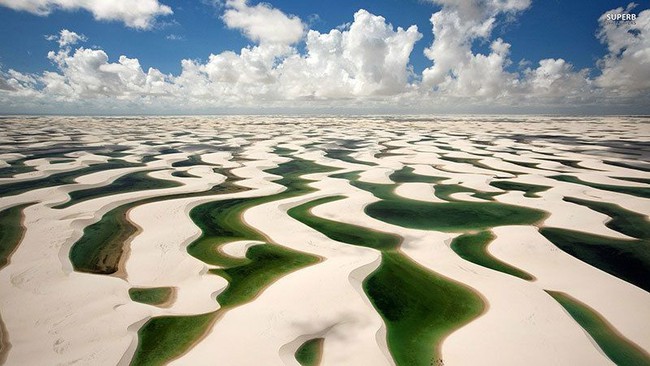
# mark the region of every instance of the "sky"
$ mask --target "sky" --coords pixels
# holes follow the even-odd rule
[[[284,0],[257,1],[253,0],[0,0],[0,114],[210,114],[233,113],[546,113],[575,114],[650,114],[650,4],[635,4],[628,1],[604,0],[334,0],[327,2]],[[609,21],[608,16],[629,14],[624,21]]]

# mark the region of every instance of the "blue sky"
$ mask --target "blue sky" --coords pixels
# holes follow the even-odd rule
[[[207,64],[209,54],[218,54],[229,50],[239,53],[239,49],[257,44],[244,35],[242,30],[227,26],[222,17],[228,6],[223,0],[221,6],[212,6],[208,0],[190,1],[154,0],[173,9],[173,14],[155,17],[155,25],[146,30],[130,27],[120,20],[97,20],[90,11],[82,10],[68,11],[55,9],[45,16],[12,9],[5,4],[23,0],[1,0],[0,5],[0,71],[16,70],[21,73],[40,75],[45,71],[59,72],[60,67],[47,57],[48,51],[59,49],[56,42],[46,40],[46,35],[56,35],[63,28],[86,36],[87,41],[73,46],[103,50],[108,56],[108,62],[116,62],[121,55],[137,59],[145,73],[150,66],[165,74],[177,76],[182,73],[181,60],[188,59]],[[575,1],[545,0],[533,0],[517,12],[500,11],[489,15],[495,19],[495,25],[488,36],[470,39],[472,54],[490,54],[492,42],[499,38],[510,45],[507,60],[502,69],[508,72],[521,72],[526,67],[535,67],[541,59],[563,59],[575,72],[589,67],[588,78],[597,78],[602,72],[597,66],[598,61],[607,57],[608,47],[595,36],[600,26],[598,18],[608,10],[629,5],[627,1],[581,0]],[[279,10],[288,16],[295,15],[304,23],[306,29],[312,29],[324,34],[344,24],[352,22],[354,14],[360,9],[365,9],[373,15],[384,17],[393,27],[407,28],[415,24],[422,37],[414,43],[408,61],[414,72],[409,77],[410,82],[420,80],[424,70],[432,66],[432,60],[424,55],[424,51],[434,40],[430,19],[433,13],[453,8],[444,1],[406,0],[343,1],[335,0],[327,2],[284,0],[270,0],[267,6]],[[299,54],[307,53],[304,40],[292,45]],[[645,2],[632,9],[636,15],[649,8],[649,4]],[[249,0],[246,5],[253,8],[259,1]],[[522,65],[523,59],[529,62]]]
[[[53,42],[45,40],[44,35],[53,34],[64,28],[88,36],[90,45],[99,46],[115,59],[122,54],[138,58],[144,67],[155,67],[166,73],[180,73],[180,59],[206,59],[209,54],[230,50],[238,50],[250,43],[240,32],[227,28],[219,18],[219,10],[201,1],[162,1],[175,11],[172,16],[161,18],[162,24],[149,31],[128,28],[119,22],[95,21],[91,13],[82,10],[73,12],[57,11],[45,17],[0,7],[0,61],[5,67],[30,72],[54,68],[46,57],[48,51],[54,49]],[[546,57],[564,58],[579,68],[593,68],[595,60],[604,55],[607,49],[595,37],[598,16],[610,9],[628,4],[624,1],[589,0],[561,1],[557,0],[537,0],[514,22],[503,24],[497,34],[512,44],[512,59],[516,62],[523,59],[535,62]],[[441,6],[418,0],[384,0],[362,1],[333,0],[328,2],[312,1],[281,0],[270,2],[273,6],[310,22],[310,28],[324,32],[351,21],[354,13],[361,8],[382,16],[395,26],[407,27],[416,24],[424,37],[416,44],[411,59],[415,69],[420,71],[430,64],[421,51],[433,41],[429,17]],[[484,42],[476,42],[475,49],[482,52],[486,47]],[[170,34],[181,36],[183,40],[167,40]],[[646,9],[650,6],[646,3],[638,6],[637,10]]]

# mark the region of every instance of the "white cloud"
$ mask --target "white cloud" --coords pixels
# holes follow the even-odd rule
[[[199,102],[211,100],[217,100],[223,104],[230,105],[239,103],[244,104],[279,99],[282,91],[277,79],[278,73],[276,68],[277,60],[295,52],[293,48],[285,45],[267,44],[242,49],[239,54],[229,51],[214,55],[210,55],[208,61],[204,64],[191,60],[182,60],[182,73],[172,81],[182,95],[192,98]]]
[[[589,69],[576,71],[571,64],[562,59],[546,59],[539,61],[539,66],[534,69],[527,68],[524,72],[524,77],[522,81],[522,89],[520,94],[527,100],[529,104],[541,104],[545,103],[556,104],[588,103],[594,100],[596,90],[594,90],[592,83],[588,76]]]
[[[599,64],[603,74],[596,79],[597,84],[616,93],[623,93],[627,94],[650,89],[650,10],[646,10],[639,13],[634,22],[614,22],[608,21],[604,13],[599,19],[600,27],[598,37],[608,48],[609,54],[603,58]],[[635,4],[630,4],[626,9],[620,8],[611,10],[606,13],[631,13]]]
[[[50,52],[48,58],[58,65],[60,73],[47,72],[39,79],[44,86],[43,93],[60,99],[71,100],[88,98],[107,97],[124,98],[155,95],[166,95],[170,90],[166,77],[156,69],[150,68],[147,73],[143,71],[138,60],[120,56],[118,62],[114,63],[109,62],[107,54],[102,50],[79,48],[71,55],[69,49],[63,49],[56,52]]]
[[[176,41],[181,41],[186,39],[183,36],[175,34],[170,34],[165,37],[167,40]]]
[[[414,45],[421,37],[417,27],[395,28],[382,17],[359,9],[352,22],[323,33],[311,29],[303,36],[303,22],[267,5],[250,6],[244,1],[231,0],[224,5],[225,13],[234,12],[239,19],[230,25],[246,33],[254,43],[237,52],[229,51],[209,55],[207,61],[182,59],[180,75],[166,75],[154,68],[143,70],[138,59],[121,56],[112,62],[103,50],[70,47],[86,37],[64,29],[55,39],[61,48],[47,54],[58,70],[37,75],[0,70],[0,105],[6,108],[42,108],[49,105],[57,113],[61,106],[85,106],[89,108],[116,108],[117,114],[129,111],[213,112],[232,107],[265,108],[362,108],[392,108],[404,111],[451,111],[526,110],[556,112],[561,108],[578,108],[593,113],[595,105],[608,112],[610,107],[636,105],[647,113],[650,102],[650,47],[648,43],[650,11],[640,12],[633,27],[606,23],[601,17],[598,37],[608,48],[608,54],[601,59],[596,70],[577,70],[567,60],[549,58],[512,67],[509,43],[491,35],[500,20],[527,8],[529,1],[519,0],[472,1],[457,3],[446,0],[436,0],[444,7],[431,17],[435,39],[425,52],[433,64],[420,75],[415,75],[410,65],[410,58]],[[271,14],[272,23],[297,25],[292,33],[282,30],[273,34],[258,27],[260,13]],[[473,52],[472,45],[476,41],[489,43],[489,50],[484,54]],[[304,48],[293,43],[304,38]],[[599,75],[591,78],[592,71],[600,71]]]
[[[289,97],[312,97],[316,99],[331,98],[346,98],[363,96],[392,95],[402,92],[409,86],[409,58],[415,42],[422,37],[415,25],[406,30],[399,28],[395,31],[392,25],[386,23],[385,19],[360,9],[354,16],[354,21],[344,30],[335,29],[325,34],[312,30],[307,35],[306,48],[307,54],[303,56],[295,55],[279,65],[282,83]]]
[[[530,0],[469,0],[463,1],[441,0],[431,0],[444,7],[432,15],[431,22],[433,26],[434,40],[431,46],[425,50],[425,56],[434,62],[432,66],[424,70],[422,77],[424,86],[466,95],[473,94],[486,96],[491,95],[496,96],[511,82],[512,76],[507,74],[503,68],[509,64],[508,55],[510,45],[500,40],[494,41],[491,46],[491,53],[487,55],[475,54],[471,51],[473,42],[478,39],[488,40],[497,21],[497,15],[504,13],[514,13],[524,10],[530,6]]]
[[[503,69],[511,62],[508,60],[510,45],[504,42],[500,39],[493,41],[490,48],[491,52],[487,55],[479,54],[473,55],[463,62],[454,67],[451,76],[447,76],[443,83],[438,84],[438,92],[463,97],[479,97],[485,100],[498,99],[507,97],[509,92],[518,87],[518,81],[516,75],[509,73]]]
[[[121,21],[129,27],[141,29],[149,29],[154,23],[155,19],[159,16],[169,15],[173,13],[170,7],[159,3],[158,0],[0,0],[0,5],[19,11],[24,11],[43,16],[50,14],[53,11],[58,9],[72,11],[81,9],[86,10],[92,13],[95,19],[107,21]]]
[[[415,25],[406,30],[400,28],[396,30],[382,18],[360,9],[347,30],[336,29],[324,34],[311,30],[307,35],[305,55],[300,55],[296,49],[285,44],[263,43],[257,46],[242,49],[239,54],[229,51],[210,56],[207,62],[203,64],[192,60],[183,60],[181,75],[174,80],[175,85],[183,90],[183,94],[202,100],[215,98],[222,102],[233,103],[254,103],[258,101],[276,101],[302,99],[333,99],[337,100],[373,96],[395,95],[414,87],[409,82],[409,58],[414,44],[421,36]]]
[[[461,18],[465,21],[481,22],[487,19],[495,16],[500,13],[515,13],[526,9],[531,5],[531,0],[427,0],[433,3],[443,5],[443,12],[451,12],[456,11]]]
[[[0,69],[0,83],[3,87],[0,87],[0,92],[8,92],[12,95],[16,95],[20,97],[26,97],[37,96],[41,94],[40,90],[38,90],[39,78],[37,75],[25,74],[12,69],[7,72],[3,72]]]
[[[0,77],[0,90],[11,91],[15,91],[15,90],[1,75]]]
[[[298,17],[291,15],[287,15],[281,11],[270,6],[264,3],[260,3],[254,6],[249,6],[246,0],[226,0],[226,10],[221,18],[229,28],[241,30],[250,40],[261,43],[293,44],[302,39],[305,27],[302,21]]]
[[[431,20],[433,26],[434,40],[431,46],[425,50],[425,55],[433,62],[432,66],[424,70],[422,76],[422,86],[429,97],[442,103],[461,102],[479,105],[526,106],[549,106],[586,105],[608,99],[603,90],[597,88],[589,77],[589,69],[575,70],[570,63],[562,59],[542,59],[536,68],[527,68],[521,72],[507,70],[512,63],[509,57],[510,45],[501,39],[492,40],[492,33],[499,20],[500,15],[512,15],[522,11],[531,5],[529,0],[475,0],[467,1],[433,0],[437,3],[443,5],[442,9],[432,15]],[[475,41],[491,42],[490,50],[487,54],[473,53],[472,46]],[[604,64],[611,64],[612,55],[605,58]],[[639,65],[640,60],[632,60],[630,64]],[[601,39],[606,38],[602,34],[608,30],[601,31]],[[624,42],[627,49],[630,42]]]
[[[80,35],[74,32],[70,31],[66,29],[62,29],[58,35],[49,35],[45,38],[50,41],[56,41],[61,48],[73,45],[79,42],[84,42],[88,40],[84,34]]]

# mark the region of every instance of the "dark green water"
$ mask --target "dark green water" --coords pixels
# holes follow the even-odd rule
[[[634,187],[605,184],[590,182],[582,180],[574,176],[568,175],[558,175],[548,177],[560,181],[582,185],[597,189],[614,192],[630,195],[643,198],[650,198],[650,188],[642,187]]]
[[[170,300],[174,292],[173,288],[169,287],[158,287],[154,288],[133,288],[129,289],[129,295],[132,300],[138,302],[151,305],[161,305]]]
[[[115,160],[107,163],[103,163],[92,165],[87,167],[65,172],[53,174],[47,177],[33,180],[4,184],[0,185],[0,196],[6,196],[15,195],[32,190],[68,184],[74,184],[75,179],[84,175],[107,170],[114,169],[142,166],[141,164],[134,164],[119,160]]]
[[[599,314],[594,310],[585,304],[564,293],[551,291],[545,291],[554,298],[597,343],[598,345],[613,362],[620,366],[646,366],[650,365],[650,356],[644,350],[621,335]]]
[[[154,197],[125,204],[111,210],[102,216],[99,221],[86,227],[82,236],[72,247],[69,256],[75,270],[88,273],[111,274],[117,272],[120,259],[123,253],[125,241],[137,231],[136,227],[126,219],[126,215],[129,210],[137,206],[158,201],[176,199],[233,193],[249,190],[248,188],[242,187],[235,183],[241,179],[228,172],[219,170],[229,178],[221,184],[214,186],[210,190],[202,192],[184,193]]]
[[[455,252],[462,258],[478,265],[530,281],[534,279],[533,276],[492,256],[487,250],[487,246],[496,238],[490,231],[484,231],[474,234],[464,234],[454,239],[451,244],[451,249]]]
[[[591,265],[639,287],[650,292],[650,246],[647,240],[628,240],[616,239],[577,231],[555,228],[542,228],[539,232],[560,249],[573,256]]]
[[[5,209],[0,212],[0,269],[4,268],[9,262],[11,255],[18,246],[19,245],[25,230],[22,224],[23,215],[22,213],[24,208],[32,204],[31,203],[20,205]]]
[[[324,340],[323,338],[315,338],[310,340],[309,340],[302,344],[295,353],[295,359],[299,362],[301,366],[319,366],[322,356]]]
[[[218,263],[225,268],[210,271],[228,280],[228,286],[217,298],[222,307],[215,312],[197,316],[155,317],[149,320],[139,331],[139,341],[132,365],[161,365],[183,354],[224,312],[250,301],[276,280],[289,273],[309,265],[317,263],[320,258],[271,243],[259,232],[242,221],[241,216],[246,209],[265,203],[296,196],[314,191],[309,185],[310,181],[300,177],[305,174],[321,172],[331,172],[333,168],[322,166],[306,160],[294,159],[275,168],[266,171],[282,177],[274,182],[286,186],[283,192],[269,196],[215,201],[198,206],[190,212],[190,216],[202,231],[202,236],[187,247],[190,254],[207,263]],[[249,248],[244,259],[231,257],[220,251],[220,247],[226,243],[240,240],[258,240],[266,243]]]
[[[432,203],[402,199],[377,201],[365,207],[365,212],[371,217],[392,224],[408,228],[427,230],[434,230],[446,232],[463,232],[489,229],[496,226],[515,225],[530,225],[540,222],[547,215],[543,211],[517,206],[493,202],[462,202]]]
[[[401,238],[394,234],[376,231],[350,224],[333,221],[315,216],[309,211],[315,206],[345,198],[341,196],[336,196],[314,200],[288,210],[289,215],[334,240],[353,245],[381,250],[382,260],[380,265],[364,282],[363,287],[369,298],[386,323],[388,344],[393,358],[398,365],[429,365],[440,358],[439,345],[444,337],[480,314],[485,306],[481,298],[465,286],[428,270],[413,261],[398,250]]]
[[[69,192],[70,200],[62,204],[52,207],[58,209],[62,209],[78,203],[102,197],[125,193],[157,189],[161,189],[177,187],[183,185],[178,182],[167,180],[154,178],[149,175],[152,171],[141,171],[128,174],[118,178],[110,184],[105,186],[74,191]]]
[[[493,181],[489,184],[495,187],[507,191],[520,191],[525,192],[524,196],[530,198],[539,198],[538,193],[544,192],[551,188],[550,186],[546,186],[507,181]]]

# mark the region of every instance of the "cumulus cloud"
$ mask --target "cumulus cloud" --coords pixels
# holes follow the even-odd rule
[[[600,28],[597,34],[598,38],[607,46],[609,53],[598,63],[603,73],[595,80],[599,86],[621,93],[627,93],[650,89],[650,10],[646,10],[639,13],[634,22],[621,21],[617,22],[608,21],[605,14],[620,13],[631,13],[635,5],[631,4],[626,8],[619,8],[608,11],[599,18]]]
[[[73,45],[79,42],[85,42],[87,39],[85,35],[80,35],[74,32],[70,31],[66,29],[62,29],[58,35],[46,35],[46,39],[50,41],[56,41],[59,45],[60,49],[61,48]]]
[[[499,38],[491,43],[491,53],[487,55],[473,54],[472,45],[476,39],[488,40],[497,21],[497,15],[504,13],[515,13],[524,10],[530,6],[530,0],[470,0],[464,1],[434,0],[432,1],[443,6],[441,10],[433,14],[430,20],[433,26],[434,40],[431,46],[425,49],[425,56],[433,61],[433,65],[423,71],[422,80],[425,86],[463,96],[474,94],[481,96],[498,96],[513,84],[513,76],[504,71],[504,67],[508,66],[510,62],[507,58],[510,45]]]
[[[545,107],[547,111],[557,111],[558,107],[576,106],[650,104],[650,47],[648,43],[650,11],[640,12],[634,24],[611,24],[601,18],[597,36],[608,48],[607,54],[599,61],[595,70],[578,70],[566,60],[549,58],[512,68],[508,41],[493,36],[494,30],[503,19],[525,10],[531,3],[527,0],[480,0],[460,2],[435,0],[444,7],[431,17],[434,40],[424,53],[433,63],[419,76],[413,72],[409,61],[415,44],[422,36],[415,25],[405,28],[395,27],[384,18],[364,10],[357,10],[352,21],[327,32],[308,30],[305,34],[303,21],[264,4],[251,6],[244,0],[231,0],[223,3],[224,21],[229,27],[242,31],[253,43],[237,52],[229,51],[209,55],[206,61],[185,59],[181,61],[181,72],[177,75],[167,75],[154,68],[144,70],[137,59],[124,56],[111,60],[103,50],[71,46],[85,40],[84,36],[65,29],[52,38],[60,47],[47,55],[57,69],[37,75],[0,70],[0,105],[11,106],[21,102],[23,106],[44,105],[87,105],[119,107],[122,113],[130,108],[172,108],[176,111],[213,111],[217,108],[237,107],[356,106],[368,107],[395,106],[423,111],[431,110],[446,111],[460,105],[480,111],[497,106],[508,108],[515,106]],[[484,54],[475,52],[472,47],[476,41],[488,43],[489,49]],[[264,29],[260,18],[271,19],[272,28]],[[631,11],[627,8],[612,11]]]
[[[12,95],[16,95],[24,97],[28,97],[42,94],[40,90],[38,89],[40,76],[36,75],[22,73],[13,69],[9,69],[6,73],[0,70],[0,91],[8,92]]]
[[[304,31],[304,25],[300,18],[292,15],[287,15],[281,11],[270,6],[264,3],[260,3],[254,6],[249,6],[246,0],[227,0],[225,4],[227,8],[222,17],[223,21],[229,28],[239,30],[247,37],[253,41],[262,43],[293,44],[297,42],[303,37]]]
[[[638,89],[648,89],[649,56],[642,51],[647,49],[647,22],[642,19],[631,33],[629,27],[622,31],[618,26],[605,23],[605,15],[600,19],[601,28],[597,35],[609,46],[610,53],[600,62],[603,73],[595,82],[589,77],[590,69],[575,70],[572,64],[563,59],[542,59],[535,68],[528,67],[521,72],[507,70],[512,63],[509,57],[510,45],[500,38],[493,39],[492,34],[499,21],[527,9],[530,5],[530,0],[472,0],[466,1],[432,0],[444,7],[431,16],[434,36],[431,46],[425,49],[425,56],[432,61],[432,66],[424,70],[422,76],[422,86],[430,97],[443,101],[462,100],[467,103],[513,105],[561,105],[598,103],[597,100],[612,100],[601,87],[615,87],[612,78],[620,83],[623,78],[609,77],[618,73],[643,80],[636,83]],[[471,47],[477,41],[490,43],[490,51],[486,54],[475,53]],[[631,84],[624,87],[631,93],[635,87],[629,88]],[[622,8],[611,12],[622,12]]]
[[[1,75],[0,77],[0,90],[12,91],[16,91],[15,90]]]
[[[524,71],[524,76],[521,83],[522,89],[519,93],[530,103],[536,103],[549,102],[557,104],[582,103],[593,101],[595,91],[592,82],[588,76],[589,69],[577,70],[568,62],[562,59],[544,59],[539,61],[538,67],[534,69],[528,68]]]
[[[46,0],[0,0],[0,5],[19,11],[26,11],[41,16],[45,16],[58,9],[70,11],[82,9],[91,12],[95,19],[107,21],[120,21],[129,27],[140,29],[150,29],[158,16],[163,16],[173,14],[172,9],[168,6],[161,4],[156,0]]]
[[[210,55],[206,63],[202,63],[192,60],[182,60],[182,73],[173,80],[174,84],[183,94],[200,102],[208,100],[219,100],[222,104],[252,103],[280,99],[282,91],[281,86],[277,84],[278,72],[275,66],[278,60],[294,52],[293,48],[286,45],[268,44],[261,45],[242,49],[239,54],[229,51],[214,55]]]
[[[109,62],[108,55],[102,50],[96,50],[81,48],[76,49],[72,55],[70,50],[64,48],[57,52],[51,51],[47,56],[59,67],[59,73],[51,72],[44,73],[40,80],[44,87],[43,93],[64,100],[104,97],[127,98],[152,95],[164,95],[170,91],[166,76],[156,69],[150,68],[147,73],[143,71],[138,60],[121,55],[116,63]]]
[[[183,60],[181,75],[174,79],[174,84],[183,90],[184,94],[203,99],[217,98],[221,101],[251,103],[256,101],[345,99],[369,96],[394,95],[413,87],[409,82],[410,69],[408,63],[414,44],[421,36],[415,25],[406,30],[399,28],[395,29],[382,18],[360,9],[355,15],[353,22],[343,30],[335,29],[323,34],[313,30],[308,32],[305,47],[307,53],[301,54],[294,48],[282,43],[262,43],[257,46],[242,49],[239,54],[229,51],[210,56],[206,64],[190,60]]]
[[[444,0],[427,0],[430,2],[443,6],[443,13],[448,12],[457,12],[460,17],[465,21],[482,22],[500,13],[516,13],[526,9],[531,5],[531,0]]]
[[[282,63],[279,67],[282,83],[290,97],[340,98],[381,95],[392,95],[403,91],[409,86],[409,58],[415,43],[422,37],[415,25],[405,30],[401,28],[394,29],[383,17],[374,15],[364,10],[359,10],[354,16],[354,21],[344,30],[335,29],[325,34],[312,30],[307,35],[306,47],[307,55],[295,55]]]

